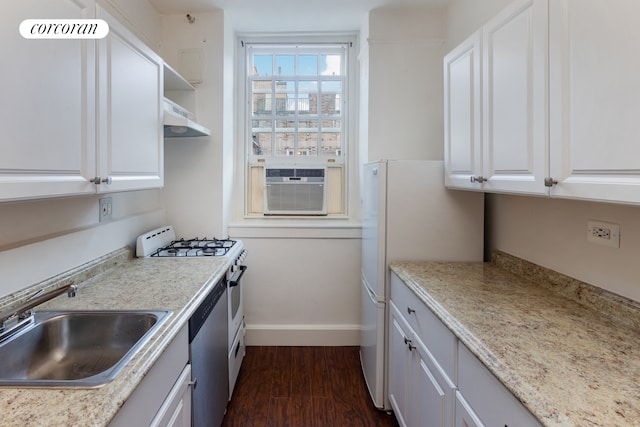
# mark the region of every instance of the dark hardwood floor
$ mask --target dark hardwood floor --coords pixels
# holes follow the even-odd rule
[[[376,409],[371,402],[361,370],[359,358],[358,347],[247,347],[247,352],[223,423],[224,427],[240,426],[245,427],[285,427],[317,427],[398,426],[394,416]]]

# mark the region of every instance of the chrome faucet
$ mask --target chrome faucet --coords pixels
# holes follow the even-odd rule
[[[26,301],[19,305],[8,309],[0,313],[0,341],[4,340],[25,326],[33,323],[33,314],[32,309],[37,306],[65,292],[71,297],[75,297],[78,285],[70,284],[60,288],[46,292],[42,289],[30,296]]]

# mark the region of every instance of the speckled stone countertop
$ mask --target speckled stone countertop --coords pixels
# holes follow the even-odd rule
[[[186,325],[190,315],[222,276],[230,262],[223,258],[204,257],[160,259],[131,258],[129,248],[124,248],[88,264],[12,295],[0,299],[0,309],[20,302],[39,288],[54,289],[72,281],[80,286],[75,298],[68,298],[65,293],[40,306],[41,309],[168,309],[174,312],[138,352],[113,381],[97,388],[87,389],[68,389],[0,387],[0,425],[4,426],[107,426],[149,370],[182,328]]]
[[[394,262],[390,267],[485,366],[546,426],[640,426],[640,314],[637,303],[503,253],[497,252],[492,263]]]

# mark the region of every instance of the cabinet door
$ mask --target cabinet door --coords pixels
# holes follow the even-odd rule
[[[465,400],[460,392],[456,392],[455,411],[455,427],[484,427],[484,425],[472,409]]]
[[[91,0],[56,0],[40,1],[6,0],[2,5],[0,20],[0,54],[3,59],[3,73],[0,85],[0,113],[2,128],[0,140],[0,200],[12,200],[93,193],[96,187],[88,181],[95,175],[95,40],[51,39],[23,39],[17,30],[23,20],[36,18],[59,19],[94,18],[96,4]]]
[[[412,352],[414,361],[413,386],[413,392],[410,397],[409,412],[415,415],[415,419],[412,425],[426,427],[439,427],[452,425],[455,385],[446,376],[432,355],[417,336],[412,340],[415,347]]]
[[[481,121],[481,39],[479,31],[449,53],[444,59],[444,85],[445,153],[445,185],[452,188],[482,189],[481,181],[471,179],[478,178],[482,174]]]
[[[187,364],[177,381],[154,418],[150,424],[150,427],[191,427],[191,378],[191,365]]]
[[[550,119],[551,175],[559,183],[551,188],[551,196],[557,197],[640,203],[640,119],[640,57],[637,53],[637,43],[640,33],[636,18],[640,12],[640,2],[633,0],[613,0],[605,2],[594,0],[558,0],[550,3],[550,92],[551,114]]]
[[[399,425],[404,427],[413,425],[410,419],[407,419],[408,410],[407,401],[409,384],[411,380],[410,375],[411,354],[408,345],[411,335],[410,329],[399,312],[396,306],[391,301],[390,306],[389,341],[389,399]]]
[[[162,110],[163,65],[159,56],[137,38],[121,24],[98,6],[98,18],[103,19],[109,24],[110,30],[109,35],[98,42],[98,94],[99,98],[98,175],[104,180],[109,179],[99,186],[99,192],[135,190],[149,188],[157,188],[163,186],[163,133]]]
[[[538,421],[492,373],[476,358],[466,346],[458,342],[458,389],[464,396],[469,405],[473,408],[478,417],[482,419],[487,426],[495,426],[541,427]]]
[[[488,180],[483,184],[485,191],[493,191],[538,194],[547,194],[548,190],[544,185],[544,179],[548,174],[547,148],[548,144],[547,125],[548,120],[547,93],[547,51],[547,21],[547,0],[517,0],[483,27],[483,177]]]

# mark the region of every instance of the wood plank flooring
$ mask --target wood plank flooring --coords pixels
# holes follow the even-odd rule
[[[398,427],[395,417],[375,408],[369,396],[360,365],[358,347],[263,347],[249,346],[223,423],[223,427],[334,427],[375,427]]]

